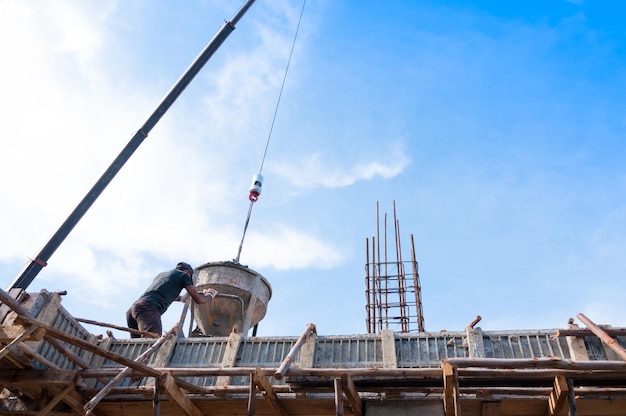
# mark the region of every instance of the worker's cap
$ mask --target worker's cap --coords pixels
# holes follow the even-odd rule
[[[176,267],[177,270],[185,271],[189,271],[193,272],[193,268],[187,263],[183,262],[179,262]]]

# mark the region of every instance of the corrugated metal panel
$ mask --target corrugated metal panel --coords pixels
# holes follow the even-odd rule
[[[441,360],[445,358],[462,357],[467,357],[468,353],[467,344],[465,340],[465,332],[436,332],[431,333],[401,334],[396,334],[396,350],[398,367],[438,367]]]
[[[172,367],[189,368],[218,367],[222,361],[227,345],[228,337],[212,337],[210,338],[188,338],[178,340],[168,366]],[[183,380],[199,386],[207,386],[214,385],[216,377],[184,377]]]
[[[148,339],[137,338],[133,339],[122,339],[113,341],[109,348],[110,352],[120,355],[130,359],[135,360],[152,346],[156,341],[156,339]],[[124,366],[112,360],[105,359],[103,364],[100,366],[103,368],[113,368],[124,367]],[[152,354],[147,364],[151,363],[156,354]]]
[[[90,337],[90,333],[85,329],[60,305],[57,314],[51,326],[66,333],[87,341]],[[64,355],[47,342],[42,342],[39,348],[38,353],[45,358],[54,363],[63,369],[75,369],[79,368],[76,364],[71,361]],[[87,351],[75,346],[69,345],[65,345],[69,350],[79,357],[84,358],[88,353]]]
[[[298,338],[249,338],[242,341],[237,362],[237,366],[246,367],[278,367],[296,342]]]
[[[515,331],[483,332],[483,340],[486,358],[524,358],[526,359],[544,357],[557,357],[565,359],[570,359],[570,354],[565,337],[554,337],[556,330],[541,331],[527,330],[529,331],[519,330]]]
[[[334,368],[367,367],[382,367],[382,343],[379,335],[356,335],[352,336],[338,336],[318,337],[315,361],[315,367]]]

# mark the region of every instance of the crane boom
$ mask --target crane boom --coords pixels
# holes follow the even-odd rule
[[[224,23],[213,38],[173,87],[143,125],[139,129],[109,167],[89,191],[34,259],[30,260],[10,284],[9,289],[16,288],[26,289],[32,282],[47,262],[95,201],[140,145],[149,133],[220,46],[234,30],[235,26],[251,6],[255,0],[247,0],[231,20]]]

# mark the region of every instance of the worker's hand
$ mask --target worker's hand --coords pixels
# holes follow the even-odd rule
[[[204,289],[202,292],[203,295],[213,298],[217,295],[218,292],[215,289],[211,288],[207,288],[209,289]]]

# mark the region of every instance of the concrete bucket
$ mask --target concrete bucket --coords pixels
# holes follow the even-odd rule
[[[236,326],[238,331],[244,335],[260,321],[265,316],[268,303],[272,293],[270,285],[266,279],[254,270],[235,262],[211,262],[197,267],[194,276],[194,283],[199,291],[209,288],[217,289],[218,295],[212,300],[205,304],[192,304],[193,317],[198,329],[190,336],[228,336]]]

